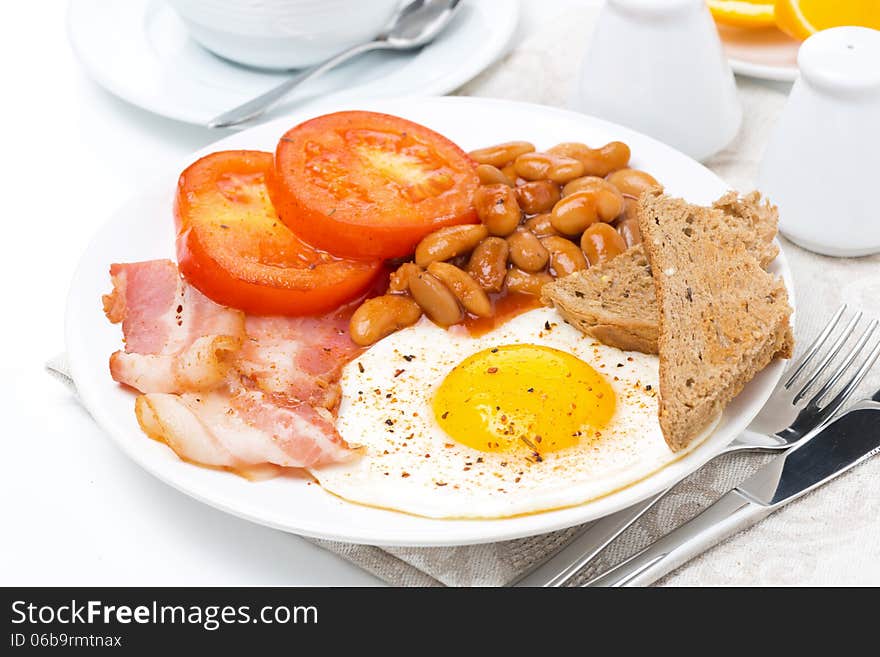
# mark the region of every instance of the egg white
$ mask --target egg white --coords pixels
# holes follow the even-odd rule
[[[363,448],[362,456],[350,462],[310,469],[324,489],[353,502],[435,518],[498,518],[577,505],[613,492],[647,477],[683,455],[670,450],[664,440],[657,420],[658,358],[605,346],[568,325],[553,309],[541,308],[522,314],[487,334],[474,339],[462,331],[443,329],[423,318],[419,323],[383,339],[345,367],[341,380],[342,398],[336,425],[340,434],[349,444]],[[472,353],[497,346],[522,343],[541,345],[565,351],[588,363],[605,376],[617,395],[615,414],[598,439],[586,440],[573,447],[544,454],[542,462],[531,462],[519,454],[482,452],[456,442],[437,425],[432,408],[433,394],[450,370]]]

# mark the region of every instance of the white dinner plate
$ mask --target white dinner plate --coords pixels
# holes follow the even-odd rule
[[[193,124],[206,125],[211,118],[271,89],[291,74],[263,71],[237,65],[214,55],[191,40],[182,21],[168,4],[161,0],[72,0],[69,7],[68,30],[72,48],[89,74],[103,87],[126,101],[154,113]],[[457,16],[435,41],[416,53],[373,52],[357,58],[294,91],[283,103],[265,115],[264,120],[329,100],[399,97],[407,95],[442,95],[457,89],[498,59],[509,46],[518,21],[519,3],[508,0],[464,0]]]
[[[111,288],[108,270],[111,263],[174,257],[172,201],[178,175],[185,166],[209,152],[224,149],[273,149],[280,135],[295,124],[329,110],[364,109],[399,115],[423,124],[451,138],[466,150],[502,141],[526,139],[544,147],[572,139],[596,145],[619,139],[631,145],[634,165],[656,174],[670,193],[700,204],[708,204],[728,190],[727,185],[702,165],[667,146],[631,130],[578,113],[542,106],[481,98],[447,97],[443,98],[403,99],[325,105],[235,134],[188,158],[127,202],[96,235],[82,258],[70,291],[66,322],[67,348],[72,372],[80,397],[95,419],[130,457],[161,480],[210,505],[249,520],[302,535],[369,544],[427,546],[479,543],[523,537],[575,525],[613,513],[663,490],[698,468],[744,429],[766,401],[782,373],[784,362],[776,361],[758,375],[726,410],[715,432],[696,449],[651,476],[617,492],[578,506],[531,515],[492,520],[437,520],[358,505],[333,496],[306,478],[284,477],[253,484],[231,473],[199,467],[180,460],[168,447],[143,435],[134,417],[134,394],[113,382],[108,372],[108,356],[121,346],[121,330],[104,318],[100,296]],[[792,290],[785,258],[781,254],[772,269],[783,275]]]
[[[732,69],[739,74],[767,80],[793,82],[798,76],[797,56],[801,43],[774,27],[759,29],[741,28],[719,24],[718,29],[722,44]]]

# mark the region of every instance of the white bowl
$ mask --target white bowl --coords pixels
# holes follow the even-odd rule
[[[877,174],[880,169],[880,31],[858,27],[839,27],[816,33],[801,46],[798,61],[801,74],[772,135],[760,169],[758,186],[780,208],[780,230],[791,240],[807,249],[830,256],[861,256],[880,252],[880,218],[876,203]]]
[[[271,69],[286,69],[306,67],[320,62],[351,46],[374,39],[389,22],[402,0],[167,0],[184,22],[193,38],[205,48],[226,59],[250,66]]]

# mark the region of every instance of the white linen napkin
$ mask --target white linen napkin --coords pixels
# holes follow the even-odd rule
[[[874,460],[765,520],[745,536],[732,538],[662,579],[660,583],[678,585],[725,584],[856,583],[880,581],[880,496],[863,494],[880,476],[880,460]],[[394,586],[504,586],[529,567],[549,554],[574,534],[575,528],[534,537],[484,545],[437,548],[382,548],[318,540],[314,543],[339,554]],[[595,8],[574,9],[546,23],[537,34],[517,44],[507,56],[460,90],[459,94],[500,97],[565,107],[596,13]],[[864,310],[869,316],[880,317],[880,256],[858,259],[833,259],[809,253],[781,239],[793,272],[798,310],[795,334],[801,349],[842,301]],[[583,582],[635,552],[699,512],[771,458],[765,455],[737,455],[718,460],[685,480],[571,581],[573,585]],[[739,85],[745,116],[742,130],[731,146],[706,163],[735,189],[749,191],[769,132],[785,100],[785,87],[740,78]],[[48,364],[50,369],[71,385],[62,356]],[[880,373],[874,372],[862,387],[863,393],[880,387]]]

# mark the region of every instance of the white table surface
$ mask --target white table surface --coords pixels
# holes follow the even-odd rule
[[[0,585],[376,585],[382,582],[340,558],[293,536],[246,522],[207,507],[162,484],[125,457],[103,433],[64,387],[44,373],[44,361],[63,350],[63,316],[68,284],[80,255],[95,230],[138,186],[189,153],[221,137],[218,133],[157,117],[120,101],[90,81],[79,67],[66,39],[66,1],[20,2],[0,25],[0,58],[3,62],[4,99],[0,105],[3,130],[2,177],[2,254],[0,269],[5,309],[0,327],[4,355],[0,362],[3,456],[0,481]],[[519,29],[527,31],[575,0],[527,0]]]

